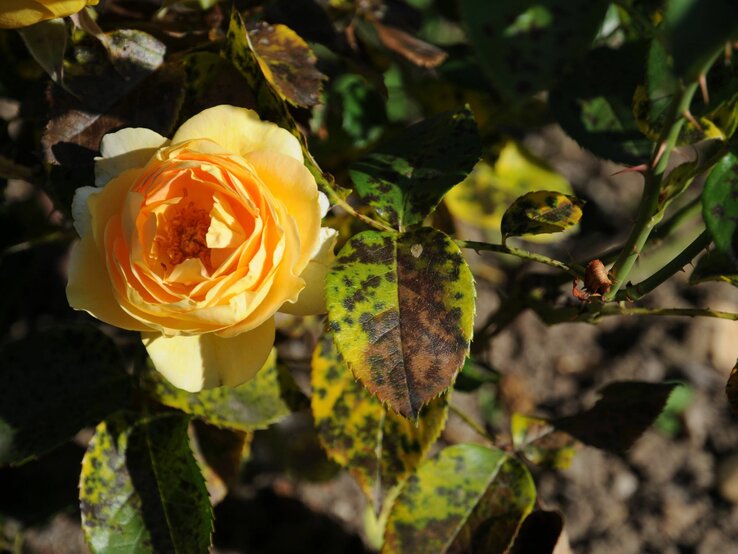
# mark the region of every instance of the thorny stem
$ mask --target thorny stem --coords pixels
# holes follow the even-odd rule
[[[461,248],[465,248],[472,249],[478,252],[483,251],[488,251],[515,256],[519,258],[537,262],[551,266],[562,270],[575,277],[582,277],[584,273],[584,268],[577,264],[567,264],[558,260],[550,258],[544,255],[535,253],[525,250],[500,244],[494,244],[475,241],[455,240],[456,244]]]
[[[449,407],[450,411],[456,414],[460,418],[472,429],[479,435],[494,444],[495,442],[494,438],[482,427],[468,415],[462,410],[455,405],[449,402]]]
[[[629,285],[619,292],[616,296],[616,300],[623,300],[636,301],[643,297],[676,273],[682,270],[684,266],[691,262],[701,251],[708,247],[712,240],[711,234],[705,229],[701,234],[671,261],[642,282],[634,285]]]
[[[662,136],[654,150],[649,170],[645,174],[644,189],[635,223],[612,269],[613,277],[613,285],[611,289],[602,299],[607,302],[615,298],[618,291],[625,282],[635,262],[639,256],[653,228],[662,218],[663,212],[658,209],[659,197],[661,190],[662,177],[667,167],[670,155],[676,144],[680,132],[685,120],[681,114],[687,111],[698,86],[696,82],[690,84],[682,90],[681,94],[677,95],[671,107],[670,114],[672,123]]]

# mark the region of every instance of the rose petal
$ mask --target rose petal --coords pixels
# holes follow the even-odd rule
[[[253,378],[266,362],[273,345],[275,334],[274,317],[255,329],[230,338],[223,338],[210,333],[191,336],[177,336],[169,337],[161,334],[151,333],[142,334],[143,342],[157,370],[174,385],[189,392],[194,392],[223,385],[236,386]]]
[[[74,227],[80,237],[84,236],[91,231],[92,221],[91,215],[88,206],[88,200],[91,194],[99,191],[97,187],[84,186],[76,189],[73,199],[71,208]]]
[[[144,167],[160,147],[167,145],[169,140],[155,132],[144,128],[126,128],[116,132],[107,134],[103,137],[100,148],[102,157],[95,157],[95,184],[99,187],[105,186],[110,180],[126,170]]]
[[[205,110],[189,119],[179,128],[172,139],[172,144],[197,139],[210,139],[233,153],[243,155],[256,150],[267,150],[288,156],[302,163],[303,161],[302,149],[298,139],[284,129],[271,122],[261,120],[256,112],[249,109],[226,105],[219,105]]]

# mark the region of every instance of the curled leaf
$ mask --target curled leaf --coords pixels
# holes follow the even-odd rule
[[[583,202],[575,197],[552,191],[536,191],[524,195],[514,201],[503,216],[501,224],[503,237],[516,236],[528,234],[541,234],[561,232],[577,224],[581,218]]]

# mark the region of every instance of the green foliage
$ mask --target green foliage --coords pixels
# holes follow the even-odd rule
[[[382,552],[386,554],[423,552],[430,554],[453,552],[480,552],[501,553],[507,551],[526,515],[532,510],[536,495],[532,477],[525,466],[502,451],[469,444],[461,444],[446,448],[435,457],[422,465],[416,473],[408,479],[389,516]]]
[[[375,209],[382,218],[398,229],[422,223],[425,217],[431,213],[449,189],[463,180],[479,159],[481,152],[481,144],[472,113],[467,109],[456,112],[440,114],[407,128],[352,165],[350,172],[356,191],[363,200]]]
[[[93,425],[110,414],[127,406],[131,398],[131,385],[129,376],[125,373],[121,354],[111,340],[92,326],[62,326],[32,335],[18,342],[9,343],[2,351],[3,385],[0,389],[0,465],[17,464],[44,453],[70,439],[83,427]]]
[[[264,366],[253,379],[236,387],[222,387],[204,390],[196,393],[188,393],[174,387],[157,372],[147,371],[145,385],[152,397],[162,404],[182,411],[215,426],[246,432],[265,428],[291,412],[282,397],[276,361],[276,351],[272,352]]]
[[[717,163],[707,178],[702,196],[703,216],[707,227],[713,237],[717,249],[734,260],[738,259],[738,158],[733,154],[728,154]]]
[[[355,236],[342,248],[326,281],[326,289],[329,323],[339,351],[351,370],[370,392],[405,417],[417,418],[421,407],[448,388],[463,364],[471,340],[475,297],[473,277],[457,246],[442,233],[431,228],[422,228],[397,235],[393,233],[368,231]]]
[[[529,234],[533,235],[560,232],[572,227],[578,223],[582,215],[582,209],[583,203],[575,197],[559,193],[555,191],[534,191],[526,194],[517,199],[508,208],[502,217],[501,230],[504,238]]]
[[[161,414],[138,419],[122,416],[105,421],[98,426],[83,460],[80,482],[80,496],[83,528],[88,545],[93,553],[128,552],[142,552],[204,553],[209,551],[212,526],[212,512],[202,476],[188,445],[186,417],[174,414]]]
[[[433,400],[421,411],[416,425],[387,409],[356,380],[338,353],[330,333],[325,333],[315,351],[312,362],[312,411],[318,435],[324,448],[333,460],[350,471],[376,510],[380,510],[389,491],[415,470],[441,432],[446,421],[448,408],[446,395]]]

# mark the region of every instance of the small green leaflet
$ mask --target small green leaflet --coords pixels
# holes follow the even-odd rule
[[[535,191],[524,195],[515,200],[503,216],[501,224],[502,233],[504,238],[529,234],[540,234],[561,232],[577,224],[581,218],[583,202],[572,196],[553,191]]]
[[[722,158],[711,171],[706,181],[702,195],[703,218],[708,229],[712,235],[716,246],[719,251],[731,257],[734,261],[738,260],[738,157],[731,153]]]

